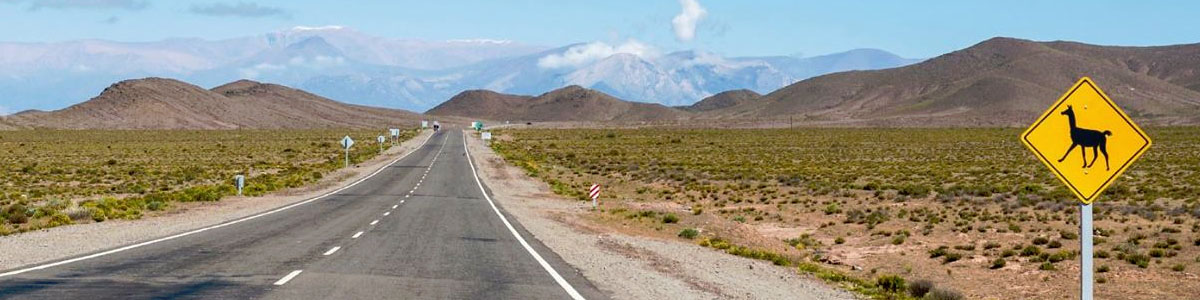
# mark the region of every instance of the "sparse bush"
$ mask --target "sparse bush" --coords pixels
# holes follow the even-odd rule
[[[845,238],[840,236],[834,240],[835,245],[836,244],[844,244],[845,242]]]
[[[931,258],[937,258],[946,255],[949,251],[949,247],[945,246],[940,246],[928,252]]]
[[[928,294],[935,287],[933,282],[929,280],[921,279],[922,280],[917,280],[908,285],[908,291],[910,295],[916,298],[921,298]]]
[[[950,253],[946,253],[943,257],[943,264],[946,264],[954,262],[959,260],[962,258],[962,254],[954,252],[948,252]]]
[[[1043,262],[1039,267],[1040,270],[1044,270],[1049,271],[1056,270],[1056,268],[1054,264],[1049,262]]]
[[[1031,245],[1022,249],[1020,253],[1020,256],[1024,257],[1033,256],[1039,255],[1041,253],[1041,249],[1039,247],[1032,245]]]
[[[679,219],[675,214],[671,213],[668,213],[662,217],[662,222],[668,224],[676,223],[680,220]]]
[[[990,268],[993,269],[998,269],[1002,268],[1006,266],[1006,260],[1003,258],[996,258],[996,259],[992,261]]]
[[[876,286],[885,291],[894,293],[902,291],[907,287],[905,281],[902,277],[895,275],[884,275],[876,278]]]
[[[923,299],[928,300],[961,300],[965,297],[960,293],[956,291],[944,288],[934,288],[927,293]]]
[[[697,236],[699,235],[699,231],[693,228],[685,228],[678,233],[678,236],[681,237],[688,239],[693,239]]]
[[[1110,271],[1110,267],[1107,265],[1100,265],[1097,269],[1096,271],[1099,273],[1105,273]]]

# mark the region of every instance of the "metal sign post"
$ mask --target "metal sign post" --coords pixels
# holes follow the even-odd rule
[[[1081,258],[1081,299],[1086,300],[1091,300],[1094,293],[1093,285],[1094,281],[1093,274],[1093,204],[1080,204],[1080,220],[1081,232],[1080,236],[1081,246],[1080,254]]]
[[[383,145],[386,140],[386,138],[382,135],[377,137],[377,141],[379,145],[379,150],[381,155],[382,154],[384,149],[383,146]]]

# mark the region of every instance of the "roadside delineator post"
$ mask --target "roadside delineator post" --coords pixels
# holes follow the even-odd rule
[[[348,155],[350,147],[354,144],[354,141],[347,135],[342,139],[341,144],[343,146],[345,153],[345,167],[349,167],[349,160]]]
[[[589,197],[590,197],[592,201],[593,210],[597,209],[598,203],[598,198],[600,194],[601,188],[602,187],[598,184],[593,184],[589,189]]]
[[[235,186],[237,190],[237,195],[240,196],[242,195],[244,186],[245,184],[245,176],[240,174],[234,176],[234,178]]]

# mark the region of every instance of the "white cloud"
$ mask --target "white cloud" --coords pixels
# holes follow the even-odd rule
[[[623,43],[615,46],[602,42],[594,42],[569,48],[561,54],[553,54],[543,57],[538,60],[537,65],[542,68],[578,67],[617,54],[631,54],[643,58],[654,58],[658,56],[658,51],[652,47],[644,44],[636,40],[631,39]]]
[[[707,11],[699,4],[697,0],[679,0],[683,10],[672,19],[672,26],[677,40],[684,42],[691,41],[695,36],[696,27],[700,20],[707,16]]]
[[[289,18],[290,14],[282,8],[267,6],[261,6],[255,3],[239,2],[237,3],[214,3],[207,5],[192,5],[189,10],[191,13],[212,16],[228,16],[253,18],[260,17],[276,17]]]

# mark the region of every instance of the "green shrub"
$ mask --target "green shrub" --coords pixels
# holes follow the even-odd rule
[[[908,285],[908,291],[910,295],[917,298],[921,298],[928,294],[934,288],[934,284],[931,280],[920,279],[922,280],[917,280]]]
[[[1145,268],[1148,267],[1149,262],[1151,258],[1145,254],[1135,253],[1125,255],[1125,260],[1130,263],[1136,265],[1141,268]]]
[[[1097,269],[1096,271],[1099,273],[1105,273],[1110,271],[1110,267],[1107,265],[1100,265]]]
[[[678,236],[681,237],[688,239],[693,239],[697,236],[699,235],[699,231],[693,228],[685,228],[678,233]]]
[[[668,213],[662,217],[662,222],[668,224],[676,223],[680,220],[679,219],[675,214],[671,213]]]
[[[1048,270],[1046,271],[1056,270],[1056,268],[1054,264],[1049,262],[1043,262],[1039,267],[1040,270]]]
[[[1041,253],[1041,249],[1039,247],[1032,245],[1031,245],[1022,249],[1020,253],[1020,256],[1025,257],[1031,256],[1035,256]]]
[[[948,252],[949,247],[945,246],[939,246],[939,247],[929,251],[928,253],[930,254],[930,258],[935,258],[943,256],[947,254]]]
[[[54,227],[66,225],[69,225],[73,223],[70,217],[65,214],[60,212],[56,212],[50,216],[50,220],[47,224],[47,227]]]
[[[844,244],[845,242],[845,238],[840,236],[834,240],[835,245],[836,244]]]
[[[1049,241],[1047,238],[1043,237],[1037,237],[1032,240],[1032,244],[1037,245],[1044,245],[1048,243]]]
[[[905,281],[902,277],[895,275],[884,275],[876,278],[876,286],[885,291],[894,293],[899,292],[904,290],[906,286]]]
[[[943,258],[943,264],[946,264],[954,262],[959,260],[962,258],[962,254],[954,252],[950,252],[945,254]]]
[[[1171,269],[1172,270],[1176,272],[1183,272],[1185,269],[1185,265],[1181,264],[1176,264],[1172,266]]]
[[[1003,258],[996,258],[996,259],[992,261],[990,268],[993,269],[998,269],[1002,268],[1006,266],[1006,260]]]
[[[956,291],[948,289],[942,288],[935,288],[930,291],[922,298],[928,300],[961,300],[965,297],[960,293]]]

